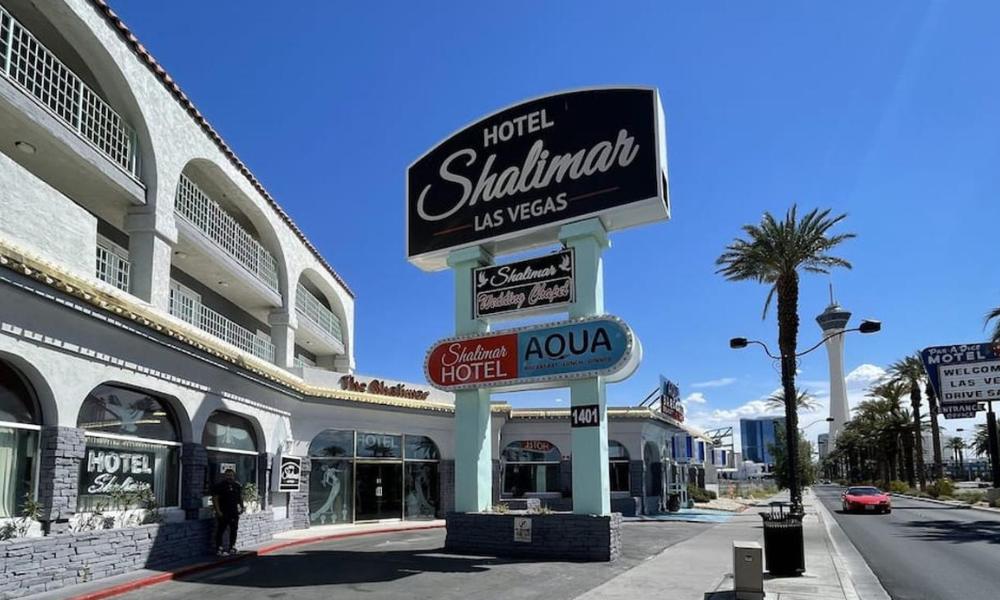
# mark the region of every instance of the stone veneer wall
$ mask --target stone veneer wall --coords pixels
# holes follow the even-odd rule
[[[68,520],[75,512],[78,490],[80,463],[85,454],[85,438],[83,429],[64,427],[43,427],[40,436],[40,457],[38,479],[38,499],[42,507],[41,521],[46,532],[57,533],[68,528]]]
[[[291,520],[295,529],[304,529],[310,527],[309,496],[311,466],[311,462],[308,458],[304,458],[301,463],[301,475],[299,492],[289,492],[288,516]]]
[[[117,529],[62,533],[39,538],[24,538],[0,543],[0,598],[9,599],[58,589],[66,586],[121,574],[144,568],[155,569],[196,562],[212,554],[213,519],[201,519]],[[240,519],[238,547],[242,549],[268,541],[275,533],[293,528],[290,519],[275,521],[270,509],[244,515]]]
[[[440,505],[438,511],[437,517],[441,517],[450,512],[454,511],[455,477],[455,464],[454,460],[441,460],[439,463],[439,493]]]
[[[576,515],[572,514],[538,515],[495,514],[489,513],[453,513],[446,515],[447,533],[445,547],[448,552],[505,557],[522,557],[577,561],[612,561],[617,559],[621,552],[620,530],[621,526],[621,515],[616,513],[606,516]],[[514,518],[525,517],[531,519],[531,542],[514,542]]]

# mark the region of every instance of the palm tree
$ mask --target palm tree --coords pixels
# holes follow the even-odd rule
[[[771,286],[762,311],[765,318],[772,299],[777,295],[778,340],[780,352],[782,386],[785,404],[787,457],[790,465],[798,465],[798,426],[795,383],[797,356],[799,269],[813,273],[827,273],[834,267],[851,268],[850,262],[828,254],[842,242],[855,236],[851,233],[828,235],[831,228],[847,217],[845,213],[831,218],[829,209],[821,211],[814,209],[798,220],[797,208],[794,204],[780,221],[767,211],[758,225],[744,225],[742,229],[747,239],[736,238],[716,261],[717,272],[730,281],[754,281]],[[789,486],[793,512],[801,512],[801,494],[796,469],[792,468]]]
[[[991,337],[991,341],[1000,343],[1000,307],[996,307],[987,314],[985,320],[987,324],[996,318],[996,322]]]
[[[933,466],[933,473],[935,478],[944,478],[941,447],[940,430],[938,420],[938,405],[936,393],[929,379],[927,380],[924,390],[928,400],[930,415],[930,421],[932,436],[934,465]]]
[[[987,426],[983,424],[977,424],[971,447],[977,456],[983,456],[990,457],[989,446],[989,439]]]
[[[818,403],[808,391],[796,388],[796,405],[798,409],[812,411],[819,407]],[[783,390],[779,390],[770,396],[766,401],[768,408],[775,409],[779,409],[785,406]]]
[[[964,459],[962,451],[966,448],[966,444],[963,438],[955,436],[949,439],[946,445],[948,449],[952,450],[953,455],[953,459],[957,461],[959,465],[959,472],[964,474]]]
[[[917,476],[921,490],[926,490],[926,475],[924,471],[923,446],[922,438],[920,408],[921,402],[921,384],[925,374],[923,365],[918,353],[906,357],[890,365],[888,372],[893,379],[908,384],[914,425],[914,439]]]

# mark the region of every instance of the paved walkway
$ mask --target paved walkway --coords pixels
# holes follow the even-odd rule
[[[656,590],[669,591],[669,597],[680,600],[721,600],[733,598],[732,561],[732,541],[756,541],[763,545],[763,531],[758,513],[768,510],[766,501],[758,508],[751,508],[712,528],[699,535],[668,548],[657,556],[580,596],[577,600],[632,600]],[[871,600],[889,599],[875,577],[829,514],[817,501],[811,492],[807,491],[805,498],[804,538],[807,572],[799,578],[772,578],[765,574],[764,587],[768,600]],[[771,500],[787,500],[786,493]]]

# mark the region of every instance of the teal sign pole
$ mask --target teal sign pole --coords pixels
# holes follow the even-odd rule
[[[489,391],[484,389],[459,391],[455,393],[455,511],[460,512],[481,512],[489,509],[492,504],[492,459],[490,397]],[[448,265],[455,273],[455,331],[457,335],[488,332],[488,325],[484,322],[473,318],[473,269],[492,264],[492,256],[477,246],[451,252],[448,258]]]
[[[581,427],[572,429],[571,438],[573,511],[577,514],[610,515],[610,486],[608,466],[606,387],[602,376],[570,382],[571,407],[598,406],[598,427]],[[559,238],[567,248],[574,248],[576,256],[576,301],[570,306],[569,317],[577,318],[603,314],[604,306],[602,253],[610,245],[606,230],[598,218],[562,226],[559,232]]]

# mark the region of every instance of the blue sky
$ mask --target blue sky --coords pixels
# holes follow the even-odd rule
[[[663,223],[617,233],[606,257],[606,305],[630,324],[644,342],[645,360],[633,378],[608,388],[611,404],[637,404],[656,384],[659,373],[679,382],[684,396],[700,393],[688,406],[694,422],[705,426],[734,425],[737,415],[760,413],[757,401],[780,384],[774,365],[756,350],[731,351],[726,340],[739,334],[772,342],[776,336],[774,316],[762,321],[763,285],[727,282],[714,273],[714,260],[745,223],[758,221],[763,211],[784,212],[789,205],[828,207],[850,215],[841,229],[859,234],[840,251],[855,269],[801,280],[802,346],[820,339],[813,317],[825,308],[831,279],[839,301],[856,315],[883,320],[883,333],[847,339],[846,360],[854,400],[885,364],[927,345],[983,340],[983,313],[1000,303],[1000,267],[996,243],[1000,209],[1000,79],[998,73],[1000,4],[986,1],[789,3],[775,2],[505,2],[292,2],[146,2],[117,0],[115,9],[357,292],[357,364],[360,372],[421,382],[426,347],[452,329],[452,275],[421,272],[404,260],[404,175],[407,164],[439,140],[477,117],[527,97],[588,85],[639,84],[659,87],[665,109],[673,219]],[[821,349],[803,360],[801,377],[812,392],[825,395],[827,359]],[[567,405],[563,389],[527,396],[500,396],[519,404]]]

